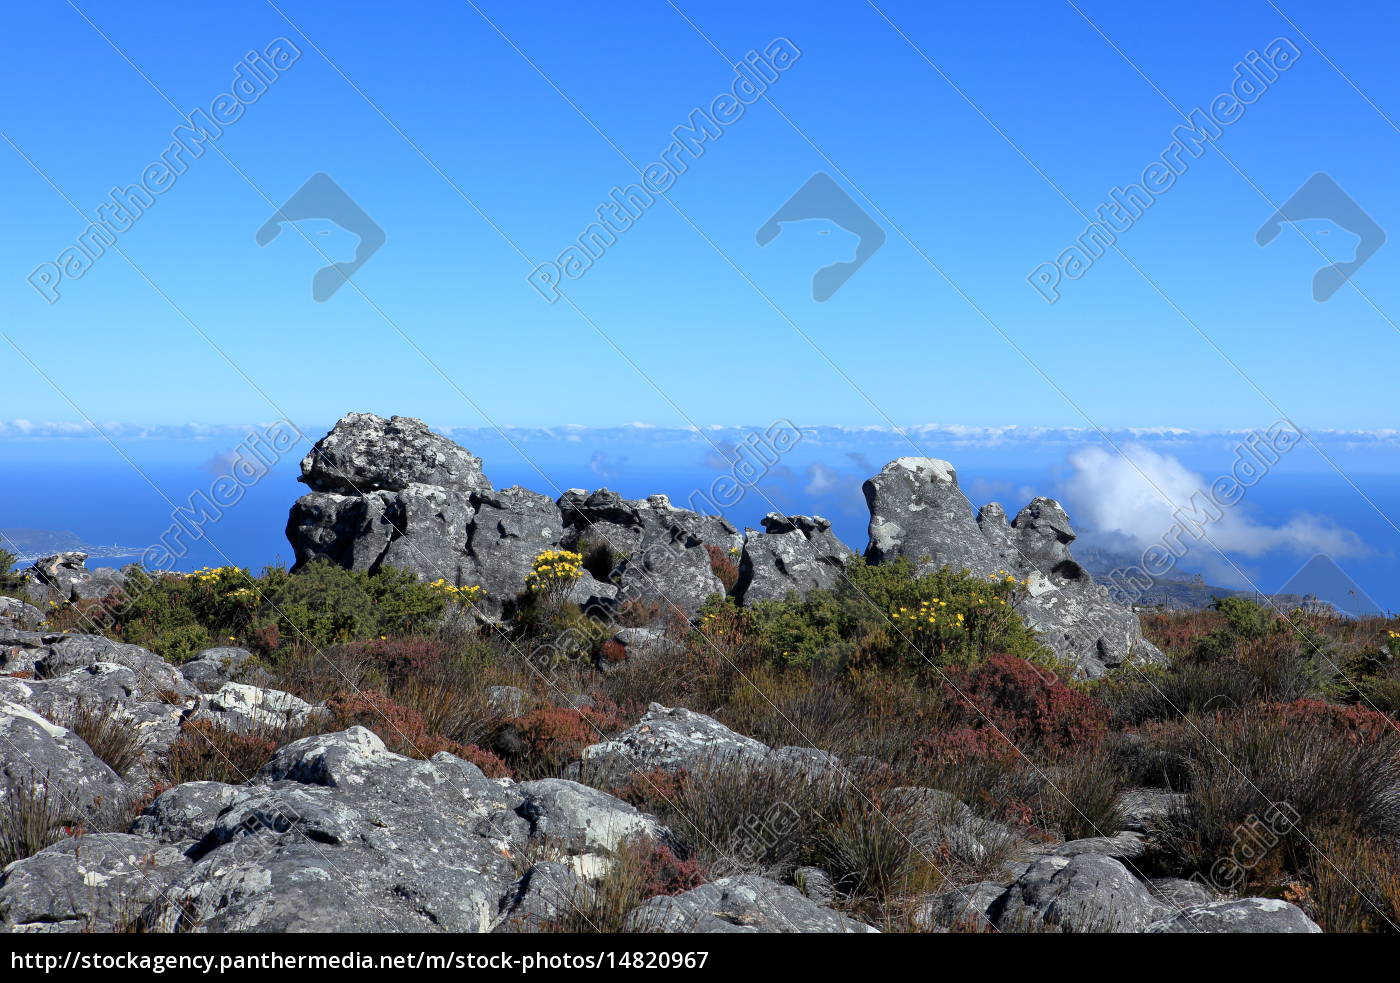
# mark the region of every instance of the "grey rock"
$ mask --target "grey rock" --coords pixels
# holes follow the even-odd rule
[[[785,598],[789,593],[804,597],[814,589],[829,589],[836,584],[845,566],[854,554],[831,531],[831,522],[821,517],[789,516],[771,513],[761,521],[766,533],[745,535],[739,566],[739,578],[733,594],[743,603]]]
[[[1083,855],[1094,855],[1108,857],[1124,863],[1129,863],[1142,857],[1147,853],[1148,846],[1142,834],[1130,831],[1122,831],[1110,836],[1092,837],[1069,841],[1050,847],[1045,851],[1047,855],[1066,857],[1073,857]]]
[[[564,531],[558,506],[550,498],[516,486],[497,492],[479,492],[472,495],[471,501],[474,512],[466,551],[469,568],[467,582],[482,585],[487,593],[483,603],[500,605],[526,590],[526,577],[540,552],[558,547]]]
[[[488,705],[494,714],[503,718],[516,718],[525,715],[532,700],[524,690],[513,686],[497,685],[486,688],[486,696]]]
[[[242,793],[239,787],[211,781],[183,783],[162,793],[134,821],[130,832],[163,843],[189,845],[206,837],[213,829],[218,818]]]
[[[1184,804],[1187,798],[1185,794],[1157,788],[1136,788],[1126,790],[1120,794],[1117,805],[1122,816],[1124,829],[1140,833],[1148,833],[1159,821]]]
[[[970,504],[958,485],[956,471],[947,461],[909,457],[893,461],[862,486],[871,514],[866,560],[881,564],[902,557],[912,561],[921,573],[947,566],[981,578],[1007,573],[1029,584],[1017,610],[1042,641],[1061,658],[1076,665],[1081,674],[1094,679],[1129,660],[1156,662],[1164,658],[1142,635],[1137,614],[1114,601],[1070,555],[1069,544],[1076,538],[1063,509],[1052,499],[1036,498],[1008,524],[1004,510],[995,503],[983,507],[974,520]]]
[[[112,568],[86,568],[87,553],[76,551],[67,551],[39,559],[25,572],[30,582],[28,592],[33,600],[45,605],[49,601],[62,602],[102,598],[112,591],[124,587],[126,578],[122,571]]]
[[[189,699],[169,690],[151,692],[151,675],[114,663],[96,662],[51,678],[23,682],[12,680],[0,689],[0,694],[65,727],[78,726],[79,719],[97,716],[108,718],[132,734],[141,757],[124,777],[134,792],[147,790],[154,779],[152,771],[178,736],[181,722],[189,704]]]
[[[1005,825],[979,816],[965,804],[947,792],[924,787],[903,787],[890,790],[881,797],[881,810],[885,820],[893,824],[926,857],[946,857],[951,862],[973,867],[983,867],[989,859],[1007,854],[1019,844],[1020,838]]]
[[[504,783],[487,779],[475,766],[444,753],[420,762],[393,754],[367,729],[356,727],[343,732],[308,737],[283,748],[216,818],[211,828],[189,852],[195,863],[152,908],[153,928],[169,930],[178,920],[199,931],[336,932],[417,931],[479,932],[492,930],[500,918],[500,901],[518,877],[509,858],[527,847],[529,824],[514,812],[524,801]]]
[[[678,895],[652,898],[633,910],[627,917],[625,930],[636,932],[762,933],[872,933],[875,929],[815,903],[796,889],[762,877],[744,875],[720,879]]]
[[[626,656],[629,661],[633,660],[676,656],[684,652],[684,645],[672,639],[664,629],[652,627],[626,627],[614,632],[613,639],[625,646]]]
[[[571,854],[614,854],[625,840],[644,838],[660,841],[666,838],[667,833],[657,820],[623,801],[596,789],[566,779],[546,779],[517,785],[514,790],[525,799],[516,812],[529,822],[531,838]]]
[[[337,422],[331,431],[318,441],[301,463],[301,480],[315,491],[354,495],[376,490],[402,491],[412,484],[432,485],[463,492],[490,488],[478,458],[445,437],[434,433],[420,420],[397,416],[386,419],[369,413],[350,413]]]
[[[501,902],[501,910],[504,917],[498,931],[526,932],[537,931],[546,923],[556,921],[573,910],[586,907],[592,899],[594,889],[568,865],[555,861],[543,861],[533,865],[510,889]]]
[[[0,596],[0,624],[5,624],[25,630],[32,630],[38,627],[44,620],[44,614],[40,609],[18,598]]]
[[[309,704],[290,693],[235,683],[225,683],[217,691],[200,696],[190,719],[194,721],[208,720],[230,730],[242,732],[253,731],[273,732],[286,731],[302,726],[318,715],[325,712],[323,706]]]
[[[189,681],[205,689],[216,689],[228,682],[263,682],[261,675],[256,678],[248,673],[254,664],[254,655],[246,649],[229,646],[221,646],[201,651],[191,660],[180,666],[180,672]]]
[[[1008,888],[992,907],[989,915],[1000,931],[1141,932],[1150,924],[1166,915],[1168,910],[1118,861],[1102,856],[1083,854],[1072,857],[1050,856],[1036,862]]]
[[[38,651],[35,666],[36,676],[41,679],[50,679],[99,664],[113,664],[128,668],[133,673],[136,695],[145,700],[156,700],[163,694],[174,694],[180,697],[193,697],[198,692],[180,673],[178,669],[156,655],[138,646],[117,642],[99,635],[67,634],[58,636],[43,649]]]
[[[956,927],[984,931],[991,928],[990,912],[994,904],[1006,891],[1006,886],[990,881],[982,881],[946,890],[923,899],[911,910],[911,921],[918,927],[927,931],[946,931]]]
[[[1146,931],[1156,934],[1181,933],[1230,934],[1269,933],[1318,934],[1323,930],[1297,906],[1279,899],[1245,898],[1190,905],[1148,926]]]
[[[0,805],[6,797],[33,791],[44,796],[63,824],[102,829],[127,798],[127,789],[121,780],[76,734],[17,704],[0,701]]]
[[[819,905],[829,906],[836,896],[835,887],[829,874],[820,868],[807,866],[798,868],[793,871],[794,886],[805,896]]]
[[[656,603],[690,618],[711,595],[726,593],[723,584],[712,571],[707,546],[714,546],[725,552],[738,549],[742,541],[736,529],[725,519],[674,507],[665,495],[653,495],[644,500],[627,500],[604,488],[588,494],[573,489],[560,497],[557,504],[565,527],[563,546],[586,554],[604,546],[616,560],[614,572],[619,587],[618,600]]]
[[[653,702],[637,725],[608,740],[585,748],[582,753],[581,770],[591,783],[606,785],[612,781],[620,781],[633,772],[660,769],[671,772],[704,764],[719,764],[764,758],[772,751],[767,745],[736,733],[712,718],[683,708],[670,708]]]
[[[1170,908],[1177,909],[1221,900],[1218,892],[1208,885],[1197,881],[1178,878],[1165,877],[1148,879],[1147,883],[1154,896]]]
[[[65,839],[0,871],[0,931],[27,932],[118,932],[137,927],[150,906],[190,864],[179,849],[143,837],[119,833],[96,833]]]

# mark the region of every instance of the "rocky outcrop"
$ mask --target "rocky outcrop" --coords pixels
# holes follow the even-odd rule
[[[741,539],[735,527],[722,517],[705,515],[673,506],[667,496],[658,494],[643,500],[627,500],[604,488],[589,494],[574,488],[560,497],[558,504],[566,529],[563,545],[585,555],[608,555],[614,563],[609,577],[618,585],[617,601],[655,603],[688,617],[693,616],[710,596],[726,594],[726,586],[713,571],[709,547],[719,550],[722,557],[739,548]]]
[[[183,928],[204,931],[488,931],[499,917],[500,898],[517,876],[508,856],[528,838],[528,823],[514,812],[521,798],[482,775],[475,766],[442,752],[429,761],[416,761],[393,754],[369,731],[356,727],[347,731],[306,738],[283,748],[249,785],[240,789],[189,853],[194,863],[152,908],[148,918],[156,930]]]
[[[1093,679],[1128,660],[1159,661],[1162,654],[1143,637],[1136,613],[1114,601],[1070,555],[1069,546],[1076,536],[1062,507],[1050,498],[1036,498],[1008,523],[1005,511],[995,503],[982,507],[975,518],[950,463],[934,459],[910,457],[892,461],[862,486],[871,514],[866,560],[875,564],[906,557],[921,571],[946,567],[965,569],[978,578],[1006,572],[1029,584],[1018,608],[1024,620],[1059,657],[1075,664],[1082,674]]]
[[[630,913],[626,923],[626,931],[639,932],[754,933],[872,933],[875,929],[814,902],[795,888],[759,876],[745,875],[723,878],[675,896],[652,898]]]
[[[988,914],[995,926],[1002,931],[1044,931],[1136,933],[1169,914],[1169,909],[1152,895],[1144,884],[1119,862],[1104,856],[1085,854],[1072,857],[1051,856],[1034,863],[992,906]]]
[[[616,575],[578,585],[577,600],[584,605],[630,599],[666,605],[689,616],[711,595],[726,591],[711,569],[706,544],[738,549],[738,532],[723,519],[675,508],[663,494],[632,502],[604,489],[590,494],[572,489],[556,501],[520,486],[495,491],[474,455],[413,419],[353,413],[341,419],[302,462],[300,480],[312,489],[292,506],[286,530],[298,568],[320,557],[350,569],[372,571],[387,565],[412,571],[423,579],[483,587],[479,610],[499,617],[522,590],[532,562],[541,551],[558,547],[606,550],[615,559]]]
[[[11,797],[28,796],[43,804],[43,810],[61,825],[102,828],[114,813],[126,802],[127,790],[120,778],[73,732],[16,703],[0,699],[0,805],[8,805]]]
[[[830,521],[819,516],[786,516],[770,512],[762,521],[765,532],[761,534],[750,532],[745,535],[739,566],[739,578],[733,594],[743,603],[785,598],[789,593],[804,596],[814,589],[827,589],[835,586],[846,564],[854,554],[832,533]]]
[[[38,559],[26,572],[25,594],[42,609],[50,602],[57,603],[104,597],[113,590],[124,586],[126,578],[122,570],[101,567],[90,569],[85,565],[89,554],[79,551],[69,551]]]
[[[39,608],[19,598],[0,596],[0,625],[26,630],[33,630],[39,627],[44,619],[44,614]]]
[[[0,928],[18,932],[103,933],[131,931],[141,928],[141,916],[179,876],[190,868],[190,861],[178,847],[123,833],[100,833],[69,837],[5,869],[0,876]]]
[[[1283,900],[1267,898],[1246,898],[1189,905],[1169,916],[1146,927],[1147,932],[1157,934],[1192,933],[1220,934],[1261,933],[1318,934],[1323,930],[1298,907]]]

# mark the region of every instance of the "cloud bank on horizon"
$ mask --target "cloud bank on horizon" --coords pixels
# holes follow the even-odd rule
[[[1069,454],[1070,475],[1062,481],[1063,494],[1078,523],[1093,531],[1095,542],[1110,548],[1140,553],[1160,544],[1178,522],[1178,509],[1186,509],[1194,496],[1211,486],[1214,478],[1186,466],[1179,458],[1136,442],[1121,446],[1119,454],[1097,447],[1084,447]],[[1282,523],[1272,525],[1258,521],[1250,515],[1247,489],[1239,503],[1224,509],[1205,527],[1203,544],[1196,550],[1196,562],[1222,581],[1237,581],[1241,574],[1212,548],[1237,556],[1253,558],[1280,552],[1303,556],[1320,553],[1336,558],[1365,556],[1369,551],[1360,537],[1326,517],[1299,510]]]

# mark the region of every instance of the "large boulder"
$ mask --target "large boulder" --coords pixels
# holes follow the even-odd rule
[[[981,578],[1007,572],[1028,584],[1017,610],[1042,641],[1061,658],[1076,665],[1082,675],[1094,678],[1127,661],[1161,661],[1162,654],[1142,636],[1139,620],[1131,608],[1118,604],[1070,555],[1069,546],[1076,536],[1062,507],[1050,498],[1036,498],[1010,522],[1001,506],[992,502],[974,515],[951,464],[937,459],[906,457],[891,462],[862,486],[871,515],[866,559],[875,564],[906,557],[921,573],[947,566]]]
[[[120,778],[100,760],[77,734],[12,701],[0,701],[0,808],[42,809],[59,825],[102,829],[125,804],[129,792]]]
[[[113,568],[89,568],[85,565],[89,554],[79,551],[66,551],[39,559],[25,572],[27,580],[26,593],[43,607],[50,601],[57,603],[102,598],[113,590],[124,586],[126,578],[121,570]]]
[[[830,521],[820,516],[786,516],[771,512],[761,521],[766,532],[745,534],[739,566],[739,578],[733,594],[743,603],[785,598],[790,592],[802,597],[814,589],[828,589],[836,584],[846,564],[854,554],[832,533]]]
[[[618,600],[653,603],[687,617],[693,616],[710,596],[726,594],[726,587],[712,569],[711,547],[724,557],[739,549],[742,540],[734,526],[723,518],[674,507],[667,496],[658,494],[643,500],[627,500],[605,488],[589,493],[573,488],[560,497],[557,504],[565,527],[563,545],[588,557],[605,551],[613,560],[612,576],[619,586]]]
[[[432,485],[463,492],[491,488],[483,473],[481,460],[447,438],[432,432],[421,420],[396,416],[387,419],[368,413],[349,413],[335,424],[332,430],[317,442],[301,463],[301,480],[315,491],[358,494],[373,490],[402,491],[412,484]]]
[[[150,923],[157,930],[186,927],[201,931],[323,932],[490,931],[499,920],[501,900],[519,876],[511,858],[527,848],[530,824],[516,813],[524,800],[505,783],[487,779],[477,767],[444,752],[421,762],[390,753],[373,733],[356,726],[346,731],[305,738],[281,749],[248,786],[240,787],[189,853],[194,863],[152,908]],[[202,794],[190,810],[194,832],[205,825],[214,800]],[[166,837],[185,835],[172,829]]]
[[[1218,934],[1272,933],[1317,934],[1323,930],[1299,908],[1284,900],[1263,898],[1244,898],[1188,905],[1147,927],[1145,931],[1156,934],[1195,933]]]
[[[443,436],[431,432],[421,421],[400,417],[386,419],[370,414],[352,413],[342,418],[302,461],[300,480],[313,489],[292,507],[286,530],[298,568],[319,557],[351,569],[373,571],[386,564],[410,570],[427,580],[445,579],[455,584],[474,583],[465,557],[473,515],[472,493],[490,491],[492,485],[482,472],[480,459]]]
[[[1152,923],[1167,916],[1170,910],[1149,892],[1148,888],[1118,861],[1104,856],[1083,854],[1072,857],[1050,856],[1033,863],[990,908],[988,915],[1000,931],[1057,931],[1081,933],[1134,933],[1143,931]]]
[[[180,874],[188,870],[191,863],[179,848],[139,836],[122,833],[98,833],[66,838],[0,871],[0,931],[58,933],[122,932],[140,928],[149,908]]]
[[[633,910],[627,917],[626,930],[634,932],[756,933],[872,933],[875,929],[814,902],[795,888],[759,876],[743,875],[720,879],[678,895],[652,898]]]

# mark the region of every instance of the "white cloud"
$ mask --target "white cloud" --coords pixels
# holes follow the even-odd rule
[[[1212,480],[1187,468],[1179,459],[1135,442],[1123,446],[1121,455],[1095,446],[1073,452],[1068,459],[1072,473],[1064,483],[1064,494],[1077,524],[1095,532],[1122,537],[1133,547],[1142,551],[1159,542],[1177,523],[1175,512],[1179,507],[1190,511],[1192,496],[1208,492]],[[1299,512],[1280,525],[1261,524],[1249,516],[1247,490],[1243,499],[1222,510],[1221,517],[1206,526],[1205,537],[1223,552],[1253,557],[1278,551],[1300,554],[1323,552],[1333,557],[1364,554],[1365,546],[1355,534],[1319,516]],[[1209,544],[1201,541],[1199,551],[1214,553]],[[1187,535],[1180,540],[1188,546],[1196,541]]]

